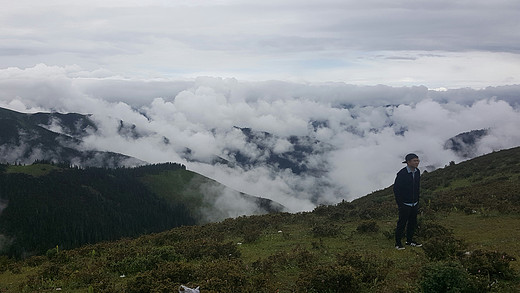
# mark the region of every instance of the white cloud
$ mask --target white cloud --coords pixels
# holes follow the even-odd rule
[[[421,158],[421,167],[427,169],[442,167],[452,161],[462,161],[452,151],[443,150],[446,140],[460,133],[478,129],[489,129],[489,133],[477,146],[477,154],[520,145],[520,136],[516,128],[520,125],[519,100],[520,86],[490,87],[481,90],[463,89],[436,91],[421,87],[358,86],[339,83],[252,82],[217,78],[201,78],[190,80],[149,80],[80,77],[90,75],[83,68],[47,66],[42,64],[32,68],[12,68],[0,70],[0,106],[24,112],[55,110],[66,112],[90,113],[98,125],[98,131],[85,138],[84,147],[123,153],[151,163],[172,161],[185,164],[190,169],[219,181],[232,188],[243,192],[276,200],[294,211],[308,210],[320,203],[333,203],[362,196],[372,191],[391,185],[406,152],[417,152]],[[278,168],[269,161],[269,155],[282,155],[288,151],[297,151],[297,147],[308,149],[304,156],[288,158],[308,167],[298,175],[289,169]],[[206,164],[218,156],[232,161],[236,150],[256,164],[243,167]],[[257,133],[254,141],[249,141],[246,135],[234,126],[250,128]],[[191,149],[191,157],[202,162],[187,162],[181,157],[187,148]],[[119,134],[121,123],[136,133]],[[292,140],[291,136],[308,137],[298,145]],[[4,156],[15,153],[2,148]],[[262,135],[263,130],[272,135]]]

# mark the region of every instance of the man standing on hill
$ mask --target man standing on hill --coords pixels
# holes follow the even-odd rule
[[[420,172],[418,168],[420,160],[416,154],[411,153],[411,154],[406,155],[404,163],[408,165],[400,170],[397,174],[393,187],[396,202],[398,206],[399,216],[395,233],[395,247],[399,250],[405,249],[401,241],[406,226],[406,244],[415,247],[423,246],[413,241],[413,236],[417,223],[420,183]]]

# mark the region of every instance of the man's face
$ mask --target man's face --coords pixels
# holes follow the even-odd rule
[[[408,161],[407,160],[407,165],[412,168],[417,168],[420,162],[421,161],[417,158],[413,158],[415,159],[412,159]]]

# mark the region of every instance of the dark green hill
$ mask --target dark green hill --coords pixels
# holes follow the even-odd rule
[[[94,122],[90,120],[89,116],[73,113],[68,114],[54,113],[44,113],[26,114],[0,108],[0,163],[18,163],[29,164],[37,160],[44,160],[52,162],[66,162],[84,167],[106,167],[113,168],[127,166],[135,166],[144,164],[145,162],[122,154],[93,150],[85,150],[81,145],[81,139],[90,131],[95,131],[97,128]]]
[[[3,108],[0,108],[0,119],[3,123],[1,124],[8,123],[15,124],[18,128],[18,130],[26,130],[39,132],[50,127],[59,127],[61,131],[60,132],[65,135],[70,137],[79,138],[85,135],[87,129],[96,130],[97,128],[94,122],[90,120],[89,116],[75,113],[61,114],[63,113],[43,113],[43,112],[31,114],[27,114],[18,112]],[[18,132],[13,134],[18,134]]]
[[[128,239],[85,246],[75,250],[50,249],[45,254],[20,261],[0,257],[0,290],[7,292],[49,292],[59,289],[70,292],[176,292],[181,284],[193,287],[200,286],[201,292],[520,292],[519,265],[517,260],[520,256],[520,215],[519,211],[520,147],[498,152],[423,174],[423,195],[417,237],[425,245],[420,248],[407,247],[403,252],[394,249],[393,231],[397,215],[397,210],[390,187],[373,193],[352,202],[344,202],[331,206],[319,206],[313,212],[292,214],[283,213],[235,218],[205,225],[180,227],[165,232]]]
[[[163,231],[174,227],[204,223],[229,217],[229,214],[240,212],[215,204],[216,200],[225,201],[225,194],[232,194],[234,202],[240,200],[255,208],[247,211],[256,214],[282,210],[282,207],[268,200],[241,194],[196,173],[186,170],[184,166],[177,164],[150,165],[136,168],[125,168],[113,169],[93,168],[81,169],[55,165],[38,163],[28,166],[16,166],[0,165],[0,201],[2,205],[0,216],[0,234],[3,239],[2,251],[10,255],[23,256],[28,254],[41,253],[57,245],[64,248],[71,248],[90,243],[136,236],[148,233]]]

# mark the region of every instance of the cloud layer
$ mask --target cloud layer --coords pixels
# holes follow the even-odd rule
[[[127,77],[151,78],[160,77],[190,78],[203,75],[239,78],[241,80],[279,80],[340,81],[366,85],[385,84],[395,86],[423,84],[431,88],[483,87],[520,83],[520,54],[518,16],[520,9],[520,3],[514,0],[488,1],[417,1],[403,0],[390,2],[377,0],[358,1],[332,0],[321,1],[305,0],[263,1],[256,3],[244,0],[200,1],[124,1],[116,0],[94,1],[79,0],[74,2],[59,0],[46,1],[20,0],[3,3],[0,13],[0,63],[2,68],[12,67],[29,68],[41,63],[60,66],[76,64],[89,70],[93,76],[102,77],[115,74]]]
[[[480,129],[489,130],[476,147],[476,155],[520,145],[520,110],[520,86],[491,87],[481,90],[464,89],[436,91],[421,87],[357,86],[340,83],[293,83],[277,81],[247,82],[234,79],[202,78],[181,81],[124,79],[111,77],[90,77],[96,73],[77,68],[41,65],[26,69],[12,68],[0,70],[0,106],[23,112],[52,111],[92,114],[99,127],[98,131],[85,138],[84,148],[118,152],[152,163],[172,161],[183,163],[190,169],[205,175],[239,191],[275,200],[295,211],[309,210],[318,204],[339,202],[343,199],[350,200],[391,185],[406,152],[415,152],[420,156],[422,169],[434,169],[463,159],[444,147],[446,140],[460,133]],[[269,163],[269,155],[291,152],[295,147],[293,137],[307,138],[301,142],[309,151],[299,161],[314,171],[297,174]],[[233,162],[236,151],[255,161],[254,165],[231,166],[222,164],[210,164],[216,156]],[[270,134],[260,141],[262,146],[249,140],[237,127],[250,128],[258,133],[266,132]],[[195,161],[184,161],[186,149],[191,149],[190,155]],[[134,132],[120,132],[121,121]]]

